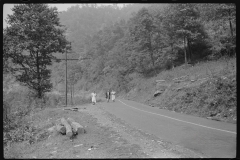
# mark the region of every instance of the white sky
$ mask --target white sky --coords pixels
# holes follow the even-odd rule
[[[58,8],[58,11],[65,11],[72,6],[78,5],[83,3],[77,3],[79,4],[75,3],[51,3],[47,5],[50,5],[48,6],[54,7],[54,6]],[[13,13],[11,9],[13,8],[15,4],[4,4],[3,11],[3,27],[4,29],[7,25],[5,21],[6,18],[9,13],[11,15]],[[108,5],[110,4],[104,3],[99,3],[96,5]],[[117,4],[120,6],[122,6],[122,4]]]

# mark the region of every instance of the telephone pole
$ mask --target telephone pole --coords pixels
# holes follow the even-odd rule
[[[73,59],[75,58],[69,59],[67,59],[67,52],[65,52],[65,59],[56,59],[59,60],[65,60],[65,89],[66,87],[65,94],[65,104],[67,108],[67,92],[68,94],[67,90],[68,92],[67,85],[68,87],[67,74],[67,61],[70,60],[80,60],[78,59]],[[69,53],[71,53],[70,51]]]
[[[65,66],[66,64],[65,73],[65,83],[66,87],[65,98],[65,104],[67,108],[67,88],[68,84],[67,77],[67,61],[70,60],[70,61],[77,60],[79,61],[82,60],[90,59],[88,58],[74,59],[75,58],[68,59],[67,57],[67,53],[66,51],[65,54],[65,59],[56,59],[59,60],[65,60]],[[70,53],[72,52],[67,52]]]
[[[65,76],[66,90],[65,100],[66,108],[67,106],[67,53],[66,51],[65,55],[66,69]]]

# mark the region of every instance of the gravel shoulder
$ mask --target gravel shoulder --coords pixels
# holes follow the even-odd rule
[[[201,155],[180,146],[172,145],[171,143],[164,141],[153,135],[146,133],[141,130],[134,128],[120,119],[102,109],[104,106],[101,102],[96,105],[87,105],[77,106],[79,111],[74,111],[59,109],[45,109],[32,116],[33,121],[37,128],[42,128],[42,133],[45,133],[45,138],[43,138],[39,141],[30,145],[30,144],[22,142],[14,144],[8,152],[3,152],[13,156],[17,155],[13,158],[88,158],[200,158]],[[86,133],[78,135],[72,139],[69,138],[56,132],[47,135],[47,129],[58,123],[62,117],[66,118],[71,117],[77,122],[84,126]]]

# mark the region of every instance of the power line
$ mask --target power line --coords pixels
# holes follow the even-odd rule
[[[78,59],[66,59],[69,60],[80,60]],[[65,59],[56,59],[59,60],[67,60]]]

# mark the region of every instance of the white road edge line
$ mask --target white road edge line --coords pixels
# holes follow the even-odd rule
[[[118,98],[118,102],[119,101],[125,105],[132,108],[145,112],[152,114],[158,115],[161,116],[172,119],[178,121],[187,123],[203,127],[215,130],[224,131],[222,132],[227,132],[231,133],[236,134],[236,132],[226,131],[228,130],[223,130],[219,129],[206,126],[198,124],[185,121],[174,118],[159,114],[150,112],[136,108],[131,106],[127,104],[126,104],[120,100]]]

